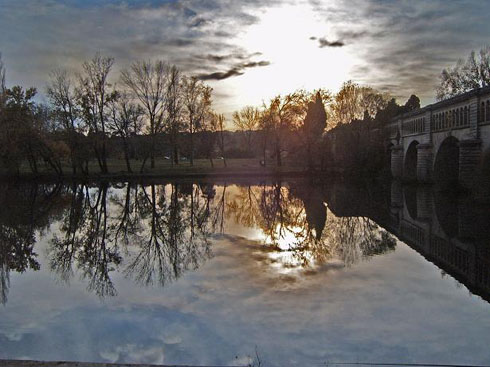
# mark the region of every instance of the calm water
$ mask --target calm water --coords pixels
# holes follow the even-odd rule
[[[0,358],[203,365],[245,365],[252,362],[256,350],[265,366],[299,366],[341,362],[489,363],[490,356],[490,209],[453,195],[445,196],[426,187],[403,187],[394,184],[383,189],[334,183],[323,184],[303,181],[257,183],[191,182],[103,185],[1,184],[0,191],[0,340]]]

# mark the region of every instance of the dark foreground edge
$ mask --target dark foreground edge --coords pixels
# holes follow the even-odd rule
[[[0,367],[68,367],[229,367],[227,366],[198,366],[176,365],[165,365],[143,364],[127,364],[115,363],[117,364],[109,363],[92,363],[80,362],[58,361],[46,361],[24,360],[0,360]]]

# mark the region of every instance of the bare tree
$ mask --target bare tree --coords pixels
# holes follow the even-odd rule
[[[266,113],[268,117],[267,119],[272,129],[272,133],[274,140],[274,146],[277,165],[282,166],[283,141],[287,132],[292,129],[298,126],[304,117],[306,112],[307,96],[304,91],[300,90],[282,97],[281,95],[277,96],[271,100]]]
[[[166,129],[170,138],[172,149],[172,164],[179,164],[178,149],[178,142],[179,132],[183,129],[182,115],[183,99],[182,93],[181,74],[177,67],[171,66],[169,71],[168,84],[166,93],[167,95],[165,107],[166,111]]]
[[[260,113],[258,109],[250,106],[247,106],[242,109],[233,113],[233,121],[235,125],[238,129],[246,134],[248,153],[251,154],[251,138],[254,131],[258,128],[259,124],[260,117]]]
[[[131,103],[127,95],[128,94],[118,94],[116,98],[110,104],[111,113],[110,126],[111,130],[114,134],[122,139],[124,154],[127,170],[132,173],[130,161],[130,139],[140,133],[142,128],[142,119],[143,111],[142,107],[134,103]]]
[[[50,81],[47,88],[47,94],[55,113],[56,119],[62,130],[66,135],[68,145],[70,149],[70,155],[73,173],[76,174],[78,166],[83,170],[82,160],[80,158],[80,134],[82,129],[80,117],[81,117],[81,111],[77,103],[75,90],[73,86],[72,81],[65,70],[54,70],[50,76]]]
[[[108,173],[107,160],[106,144],[107,134],[107,119],[108,107],[115,94],[111,89],[108,79],[109,74],[114,63],[114,59],[110,57],[103,57],[97,53],[93,59],[82,64],[83,72],[79,77],[79,84],[77,92],[83,118],[89,130],[89,134],[94,138],[94,148],[101,172]]]
[[[263,155],[263,159],[261,163],[264,167],[267,163],[267,150],[269,143],[270,138],[271,140],[271,135],[274,123],[274,114],[272,110],[264,105],[264,109],[260,112],[259,126],[261,133],[261,146]]]
[[[335,96],[331,108],[331,124],[336,125],[345,123],[349,123],[353,120],[362,119],[366,111],[371,118],[374,118],[378,111],[386,106],[390,98],[389,95],[381,93],[370,87],[362,86],[351,81],[347,81],[342,86],[339,92]]]
[[[183,100],[186,120],[190,137],[190,164],[193,165],[194,151],[194,143],[193,139],[194,133],[202,127],[204,119],[209,112],[211,105],[211,95],[212,89],[201,81],[194,77],[183,77]]]
[[[466,61],[460,59],[454,67],[446,68],[441,72],[440,79],[440,84],[437,89],[437,99],[441,100],[455,96],[473,89],[490,85],[490,46],[483,47],[477,56],[474,51],[471,52]]]
[[[148,61],[139,61],[132,64],[130,69],[122,72],[122,81],[132,92],[135,98],[139,100],[145,111],[149,126],[148,126],[151,142],[150,156],[151,160],[151,168],[155,168],[155,152],[156,136],[163,131],[166,100],[166,94],[169,77],[169,71],[171,68],[163,61],[159,60],[154,62]]]
[[[225,143],[224,139],[225,123],[225,118],[223,114],[212,114],[211,119],[211,130],[214,134],[218,134],[218,138],[217,141],[220,152],[223,159],[224,166],[226,167],[227,165],[225,153]]]

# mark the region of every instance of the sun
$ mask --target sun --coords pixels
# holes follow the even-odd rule
[[[348,45],[343,47],[319,47],[318,37],[334,37],[325,21],[319,18],[310,5],[306,4],[288,5],[269,8],[253,14],[260,20],[237,36],[237,43],[251,54],[257,52],[262,53],[256,59],[270,62],[270,66],[250,69],[242,76],[225,80],[222,85],[237,96],[234,107],[239,108],[247,104],[258,105],[278,94],[285,94],[300,88],[311,90],[319,88],[326,88],[333,91],[338,90],[343,82],[349,78],[349,72],[355,62],[354,57],[350,52]]]

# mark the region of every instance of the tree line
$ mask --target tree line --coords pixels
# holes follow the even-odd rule
[[[193,166],[195,158],[207,158],[214,167],[213,158],[220,158],[226,167],[226,157],[247,157],[260,159],[260,164],[282,166],[285,159],[296,161],[310,169],[343,163],[335,153],[338,146],[349,147],[353,141],[356,147],[376,148],[383,137],[379,137],[373,146],[372,139],[366,140],[365,130],[382,132],[384,126],[396,115],[420,107],[420,100],[413,94],[402,107],[387,93],[349,81],[345,82],[336,95],[325,89],[311,91],[299,90],[283,95],[278,95],[259,106],[247,106],[232,114],[233,126],[241,138],[237,139],[228,131],[225,116],[214,111],[212,104],[212,88],[197,78],[183,74],[178,68],[163,61],[136,61],[118,75],[114,75],[114,59],[97,54],[91,59],[81,64],[80,73],[72,74],[60,68],[50,74],[46,94],[49,104],[36,103],[37,89],[18,86],[7,88],[5,79],[6,69],[0,58],[0,162],[3,171],[19,174],[24,163],[33,174],[40,173],[40,164],[59,175],[66,173],[62,170],[68,165],[74,175],[89,175],[89,162],[95,161],[100,173],[109,173],[108,156],[114,157],[114,145],[125,164],[126,171],[154,169],[157,159],[166,159],[176,166],[185,158]],[[475,87],[488,85],[490,70],[490,52],[488,47],[481,50],[477,61],[474,51],[466,62],[460,61],[453,69],[443,69],[437,98],[446,98]],[[347,135],[358,135],[363,142],[344,137],[332,147],[332,137]],[[361,148],[356,154],[369,158]]]

